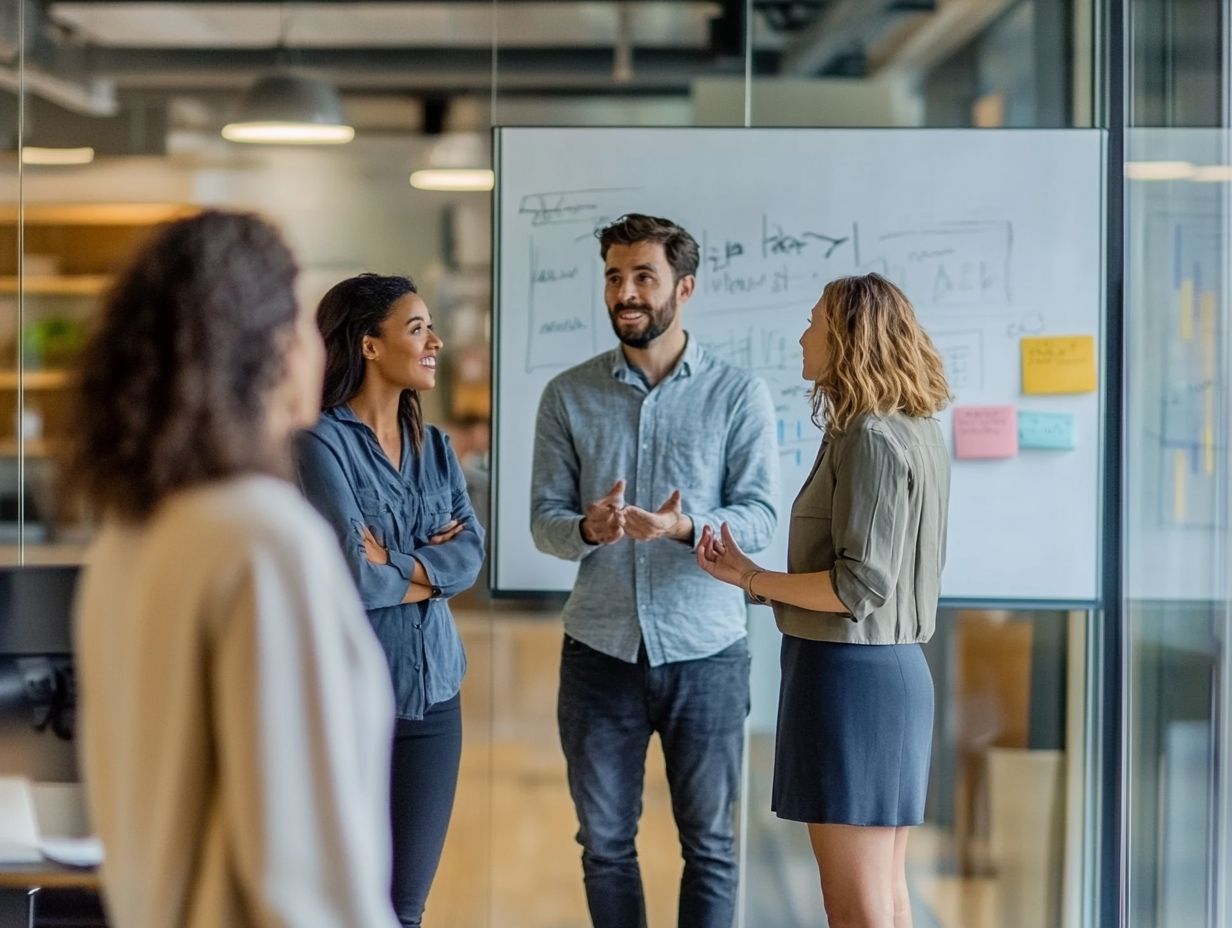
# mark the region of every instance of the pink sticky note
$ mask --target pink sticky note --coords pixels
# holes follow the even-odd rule
[[[969,406],[955,407],[953,411],[953,425],[955,456],[960,459],[998,459],[1015,457],[1018,453],[1017,409],[1013,405]]]

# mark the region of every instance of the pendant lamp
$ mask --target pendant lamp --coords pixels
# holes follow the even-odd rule
[[[355,130],[345,122],[338,93],[332,85],[320,79],[300,74],[281,73],[262,76],[249,88],[242,101],[239,119],[223,127],[221,135],[229,141],[254,144],[343,144],[353,140]]]

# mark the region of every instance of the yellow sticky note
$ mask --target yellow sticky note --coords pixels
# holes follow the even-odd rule
[[[1022,389],[1025,394],[1069,394],[1093,392],[1096,388],[1096,360],[1094,335],[1022,338],[1021,343],[1022,373]]]

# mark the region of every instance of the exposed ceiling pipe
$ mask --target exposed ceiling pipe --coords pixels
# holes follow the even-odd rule
[[[49,32],[56,31],[48,24],[45,0],[22,0],[0,4],[0,88],[18,94],[24,91],[72,112],[84,115],[104,117],[114,116],[119,110],[114,84],[108,80],[84,77],[78,49],[67,49],[49,39]],[[26,48],[24,78],[18,67],[19,47],[23,40]]]
[[[633,48],[633,21],[631,8],[623,5],[618,11],[616,38],[613,51],[613,80],[617,83],[627,84],[633,80],[632,52]]]
[[[380,89],[396,92],[428,90],[448,94],[491,86],[491,52],[470,49],[438,48],[408,52],[396,49],[297,50],[297,64],[305,70],[334,82],[344,93]],[[114,82],[121,91],[138,88],[180,91],[246,86],[253,74],[268,69],[273,61],[268,50],[246,49],[215,50],[191,49],[182,50],[120,49],[92,47],[86,60],[90,73]],[[611,47],[598,49],[514,49],[500,52],[501,83],[505,88],[546,89],[555,92],[613,91],[612,71],[613,55]],[[636,69],[627,84],[620,85],[620,92],[687,93],[693,79],[720,69],[706,50],[638,48]]]
[[[783,74],[811,77],[826,73],[837,62],[849,57],[853,48],[871,46],[878,35],[898,16],[936,9],[934,0],[837,0],[789,40],[783,52]]]
[[[983,30],[1012,4],[1013,0],[941,0],[937,12],[909,36],[894,52],[888,63],[884,73],[888,77],[916,80],[964,46]]]
[[[110,81],[95,79],[84,82],[77,82],[56,77],[27,64],[24,76],[24,85],[16,67],[0,66],[0,87],[15,94],[25,91],[72,112],[95,117],[114,117],[119,110],[114,84]]]

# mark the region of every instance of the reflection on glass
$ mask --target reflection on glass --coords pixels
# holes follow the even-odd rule
[[[1228,707],[1226,653],[1232,640],[1232,608],[1229,601],[1229,401],[1229,230],[1232,226],[1226,181],[1230,138],[1224,129],[1137,129],[1127,137],[1127,159],[1136,166],[1127,179],[1127,341],[1130,371],[1127,421],[1128,547],[1126,558],[1129,737],[1128,804],[1130,880],[1129,910],[1131,926],[1214,925],[1220,875],[1227,886],[1228,862],[1219,849],[1221,824],[1228,811],[1228,773],[1219,778],[1220,722]]]
[[[1086,614],[942,610],[935,637],[925,649],[935,681],[937,710],[932,775],[924,825],[912,831],[908,852],[908,875],[916,923],[954,928],[1053,928],[1078,924],[1067,882],[1081,855],[1082,706],[1083,676],[1070,673],[1072,655],[1083,648]],[[747,924],[788,928],[816,924],[821,915],[820,886],[805,830],[778,820],[769,811],[777,666],[768,666],[766,650],[775,647],[777,634],[759,635],[755,624],[755,688],[751,741],[748,844],[749,855]]]
[[[22,452],[25,480],[25,509],[23,527],[27,563],[73,563],[80,560],[83,544],[90,531],[85,515],[56,484],[56,463],[71,426],[68,415],[76,368],[96,312],[113,275],[128,260],[154,225],[184,211],[174,206],[109,202],[66,204],[53,199],[71,178],[64,172],[80,172],[86,169],[62,165],[26,165],[25,172],[22,297],[23,313],[19,344],[23,403],[16,430],[0,439],[0,451]]]
[[[20,240],[18,227],[20,162],[18,158],[19,96],[0,93],[0,135],[5,150],[0,156],[0,566],[19,563],[19,555],[22,478],[20,460],[16,454],[19,414],[20,300],[19,281],[20,259]]]

